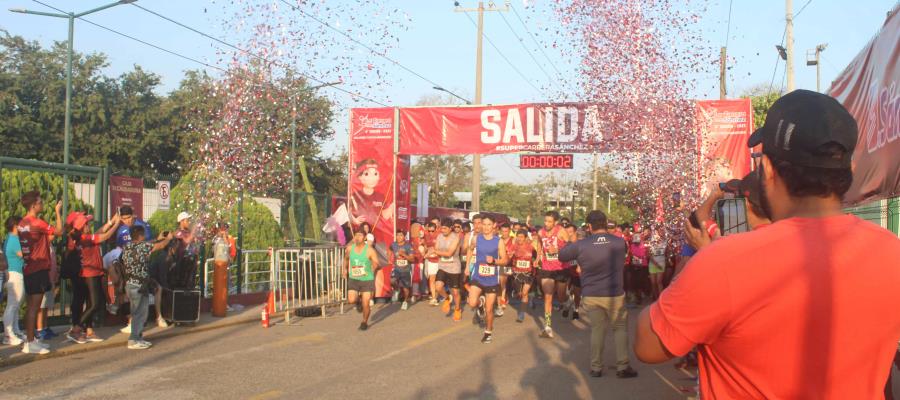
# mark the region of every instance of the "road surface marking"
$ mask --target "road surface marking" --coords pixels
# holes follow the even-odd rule
[[[283,392],[279,390],[272,390],[250,397],[251,400],[263,400],[274,399],[279,397],[283,395]]]
[[[681,389],[675,385],[656,370],[654,368],[654,371],[658,377],[679,394],[687,396],[687,394]]]
[[[680,368],[678,369],[684,373],[684,374],[692,379],[696,379],[697,377],[690,372],[684,368]]]
[[[308,334],[308,335],[288,337],[278,341],[272,344],[272,345],[277,347],[299,343],[303,342],[316,343],[320,343],[326,341],[325,335],[321,333]]]
[[[400,349],[391,352],[372,360],[374,362],[382,361],[404,352],[408,351],[434,341],[469,326],[466,324],[456,323],[455,325],[434,333],[430,334],[409,342],[407,345]]]

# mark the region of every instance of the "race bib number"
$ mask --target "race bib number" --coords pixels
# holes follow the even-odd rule
[[[454,257],[450,256],[452,257],[440,257],[440,262],[452,262],[455,260]]]
[[[516,267],[520,269],[530,269],[531,265],[531,262],[527,260],[517,260],[516,263]]]
[[[547,260],[550,261],[557,261],[558,259],[558,253],[546,253],[545,255]]]
[[[484,277],[495,276],[496,274],[496,268],[497,267],[486,264],[480,264],[478,267],[478,272],[480,276],[486,276]]]
[[[404,267],[408,266],[408,261],[403,259],[400,259],[396,261],[396,266],[400,267]]]
[[[366,275],[366,267],[364,266],[351,266],[351,276],[354,277],[361,277]]]
[[[639,265],[642,263],[641,260],[641,258],[639,257],[634,256],[633,258],[632,256],[632,264]]]

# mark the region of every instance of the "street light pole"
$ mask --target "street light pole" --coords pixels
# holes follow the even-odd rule
[[[482,104],[482,72],[483,48],[482,44],[484,24],[484,11],[504,12],[509,10],[509,4],[508,0],[504,8],[495,7],[491,1],[489,8],[485,8],[484,2],[479,1],[477,9],[464,9],[459,6],[459,2],[456,2],[456,12],[462,12],[477,11],[478,15],[477,32],[476,57],[475,99],[475,104]],[[476,211],[480,211],[480,191],[481,169],[481,159],[480,154],[473,154],[472,169],[472,209]]]
[[[447,93],[454,97],[456,97],[466,103],[464,104],[470,105],[473,103],[472,102],[440,86],[433,86],[433,89]]]
[[[827,42],[816,46],[815,50],[809,50],[807,53],[807,66],[816,66],[816,86],[817,92],[821,92],[820,79],[820,55],[822,51],[824,51],[827,46]],[[814,52],[814,56],[810,53]]]
[[[137,0],[121,0],[116,2],[82,12],[78,13],[73,12],[65,13],[54,13],[28,10],[26,9],[9,9],[9,11],[18,13],[59,18],[64,18],[68,20],[67,61],[64,128],[64,152],[63,163],[67,166],[70,162],[71,120],[71,105],[72,83],[73,60],[74,20],[83,16],[116,6],[135,2]],[[68,211],[68,173],[64,174],[63,199],[63,214],[66,215]]]
[[[786,51],[786,64],[787,86],[787,93],[791,92],[795,89],[794,72],[794,64],[793,60],[794,56],[793,35],[793,23],[792,0],[785,0],[785,11],[786,25],[785,29]]]

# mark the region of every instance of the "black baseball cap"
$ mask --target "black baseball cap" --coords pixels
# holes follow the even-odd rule
[[[821,93],[805,90],[796,90],[777,99],[768,112],[764,125],[755,131],[748,140],[748,147],[754,147],[762,143],[763,153],[774,159],[786,161],[799,166],[835,169],[851,168],[851,158],[857,142],[858,130],[856,119],[835,99]],[[821,154],[820,147],[830,143],[838,144],[846,151],[840,158]]]

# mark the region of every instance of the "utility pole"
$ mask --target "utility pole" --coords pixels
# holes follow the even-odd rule
[[[807,66],[816,66],[816,86],[817,92],[821,92],[820,79],[820,55],[822,51],[824,51],[827,46],[827,42],[816,46],[815,50],[809,50],[807,53]]]
[[[484,2],[479,1],[477,9],[467,9],[459,7],[459,2],[456,2],[456,12],[463,12],[478,11],[477,28],[476,61],[475,95],[474,104],[478,105],[482,104],[482,76],[483,46],[484,12],[504,12],[509,10],[509,5],[508,1],[503,8],[496,7],[492,0],[486,9]],[[480,211],[480,191],[481,169],[481,159],[480,154],[473,154],[472,167],[472,209],[476,211]]]
[[[593,191],[592,198],[592,210],[595,210],[597,207],[598,185],[598,173],[597,169],[598,159],[598,155],[595,151],[593,155],[592,170],[593,174],[592,193]]]
[[[726,47],[722,46],[720,52],[720,100],[725,100],[727,92],[726,83],[726,62],[727,52]]]
[[[794,65],[793,60],[794,56],[793,43],[793,23],[792,0],[785,0],[785,5],[786,9],[785,13],[786,23],[785,33],[786,37],[786,53],[787,57],[786,62],[787,88],[787,92],[791,92],[795,89],[794,74]]]

